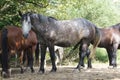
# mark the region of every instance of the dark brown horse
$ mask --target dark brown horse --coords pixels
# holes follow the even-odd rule
[[[102,35],[100,43],[98,46],[99,47],[106,48],[108,54],[109,60],[109,65],[115,67],[117,66],[116,61],[116,55],[117,49],[120,49],[120,23],[115,25],[114,25],[108,28],[98,29],[101,31]]]
[[[115,25],[114,25],[107,28],[100,28],[99,30],[101,33],[101,39],[99,44],[98,47],[103,48],[105,48],[108,54],[109,62],[109,66],[117,67],[115,66],[117,66],[116,59],[117,56],[116,55],[117,49],[120,49],[120,23]],[[86,54],[82,53],[81,56],[81,64],[85,65],[84,64],[84,62],[83,61]]]
[[[77,44],[83,46],[81,47],[86,47],[86,48],[83,49],[87,49],[87,48],[86,45],[90,44],[93,39],[93,44],[94,42],[92,51],[94,52],[99,42],[100,38],[100,33],[98,29],[94,24],[89,21],[85,19],[80,18],[71,20],[57,20],[53,18],[49,17],[34,13],[25,13],[24,15],[20,14],[22,18],[22,24],[23,34],[25,38],[27,38],[30,30],[33,29],[36,34],[37,34],[39,42],[40,42],[41,48],[41,62],[39,71],[40,73],[44,73],[45,69],[44,68],[44,63],[46,51],[47,46],[48,47],[50,52],[50,55],[52,63],[52,67],[51,71],[54,72],[57,70],[55,62],[55,58],[54,47],[55,45],[63,47],[68,47],[73,46]],[[77,68],[80,69],[80,67]],[[79,48],[82,49],[84,48]]]
[[[10,76],[9,73],[10,73],[8,69],[10,69],[8,62],[9,62],[9,56],[12,55],[13,55],[11,51],[14,51],[15,54],[17,52],[19,56],[20,54],[21,58],[21,63],[23,60],[23,56],[21,56],[23,54],[20,52],[24,51],[24,52],[28,51],[27,52],[29,51],[29,55],[28,53],[25,54],[28,54],[29,58],[28,60],[30,60],[29,62],[29,66],[31,63],[31,66],[30,66],[32,70],[32,72],[34,72],[33,65],[33,53],[35,50],[37,42],[37,38],[35,33],[32,31],[31,30],[27,39],[24,39],[22,32],[22,29],[16,26],[7,26],[5,29],[4,27],[0,33],[0,44],[1,42],[0,48],[2,51],[2,55],[1,53],[2,57],[2,72],[3,76],[9,77]]]

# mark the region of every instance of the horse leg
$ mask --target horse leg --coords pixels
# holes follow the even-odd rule
[[[10,77],[11,73],[9,64],[8,64],[10,59],[9,58],[8,56],[10,55],[2,54],[2,59],[1,60],[2,66],[2,70],[1,75],[5,78],[6,78]]]
[[[51,45],[47,48],[49,48],[51,60],[52,62],[52,67],[51,72],[56,72],[57,68],[56,69],[55,58],[55,54],[54,49],[54,45]]]
[[[44,67],[45,59],[46,52],[47,46],[45,45],[40,45],[41,51],[41,62],[39,71],[40,73],[44,73],[45,71]]]
[[[30,67],[32,74],[34,72],[33,63],[34,60],[33,55],[33,54],[31,46],[28,50],[29,50],[27,53],[28,64],[26,65]]]
[[[86,55],[86,50],[87,52],[86,48],[87,50],[87,44],[81,44],[79,50],[79,62],[77,66],[77,70],[78,68],[79,72],[82,65],[84,68],[84,58]]]
[[[37,43],[35,51],[35,65],[38,65],[39,61],[39,43]]]
[[[2,65],[2,76],[5,77],[10,77],[10,73],[11,74],[9,70],[10,68],[8,62],[9,64],[9,57],[8,59],[9,53],[8,44],[8,40],[7,36],[8,32],[7,29],[3,29],[2,32],[2,57],[1,61]]]
[[[55,59],[56,57],[55,64],[57,65],[59,63],[60,59],[58,50],[56,50],[55,53]]]
[[[60,63],[59,61],[61,67],[62,63],[63,56],[64,52],[64,49],[62,47],[58,49],[58,55],[59,53],[58,57],[60,61]]]
[[[0,65],[2,62],[2,54],[0,54]]]
[[[23,65],[26,59],[25,57],[26,55],[22,52],[24,51],[22,51],[18,52],[18,53],[20,65],[21,73],[24,73],[24,69]]]
[[[113,67],[117,67],[116,60],[117,57],[116,54],[118,48],[118,44],[117,43],[113,45],[113,50],[112,59],[112,63]]]
[[[109,66],[113,66],[112,63],[112,49],[106,49],[108,54],[109,62]]]
[[[87,64],[88,62],[88,68],[92,68],[91,59],[90,57],[89,59],[90,54],[90,50],[88,49],[86,53],[88,61]]]

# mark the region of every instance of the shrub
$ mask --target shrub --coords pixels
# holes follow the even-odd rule
[[[97,48],[95,58],[96,61],[104,62],[104,63],[108,61],[108,56],[106,50],[102,48]]]

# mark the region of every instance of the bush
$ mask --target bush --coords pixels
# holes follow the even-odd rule
[[[102,48],[97,48],[95,58],[96,61],[104,62],[104,63],[108,61],[108,56],[106,50]]]

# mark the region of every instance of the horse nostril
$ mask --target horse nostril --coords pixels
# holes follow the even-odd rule
[[[25,34],[23,35],[25,39],[26,38],[28,37],[28,34]]]

